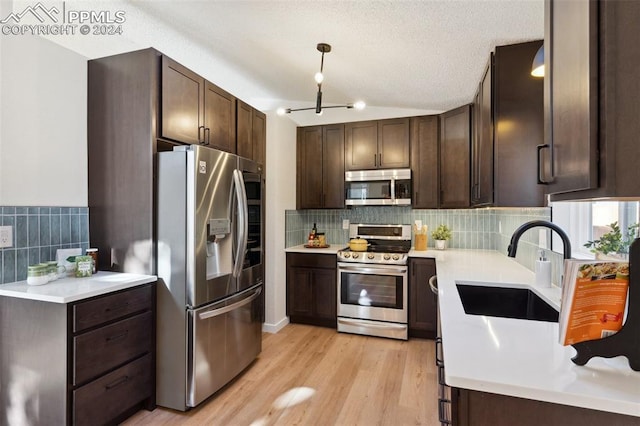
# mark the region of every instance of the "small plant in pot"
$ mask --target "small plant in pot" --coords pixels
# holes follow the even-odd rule
[[[451,239],[452,233],[451,229],[447,226],[441,223],[432,233],[432,237],[435,241],[435,248],[443,251],[446,247],[447,240]]]
[[[627,258],[629,250],[629,246],[638,235],[639,222],[628,226],[624,236],[618,222],[614,222],[608,226],[612,230],[602,235],[599,239],[586,242],[583,247],[591,248],[591,252],[595,253],[597,259],[622,258]]]

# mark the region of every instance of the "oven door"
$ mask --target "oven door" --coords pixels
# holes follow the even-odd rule
[[[407,265],[399,265],[357,264],[338,262],[338,316],[360,319],[391,322],[407,324]]]

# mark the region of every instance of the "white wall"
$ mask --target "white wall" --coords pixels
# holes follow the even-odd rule
[[[285,246],[285,209],[295,209],[296,201],[296,124],[286,117],[281,117],[272,112],[267,114],[266,189],[266,231],[265,242],[266,258],[265,262],[266,270],[266,318],[264,330],[270,332],[276,332],[288,323],[286,315],[286,269]]]
[[[30,36],[2,36],[0,51],[1,58],[0,67],[0,200],[0,206],[87,206],[87,151],[86,146],[87,62],[86,58],[43,38]]]

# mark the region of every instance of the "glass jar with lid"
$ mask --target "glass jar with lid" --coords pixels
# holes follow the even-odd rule
[[[87,256],[91,256],[92,260],[92,274],[96,274],[98,269],[98,249],[96,248],[89,248],[87,249],[86,250],[86,254]]]

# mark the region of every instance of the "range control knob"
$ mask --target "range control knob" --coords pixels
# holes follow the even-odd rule
[[[393,254],[392,259],[395,261],[399,260],[399,256],[398,255],[394,255]]]
[[[375,255],[371,253],[370,252],[367,256],[368,259],[374,259]]]
[[[343,257],[345,258],[349,258],[351,257],[350,253],[343,253]]]
[[[360,256],[359,255],[358,253],[353,253],[352,258],[356,259]]]
[[[383,258],[385,259],[383,260],[388,260],[390,259],[390,255],[388,254],[384,254]]]

